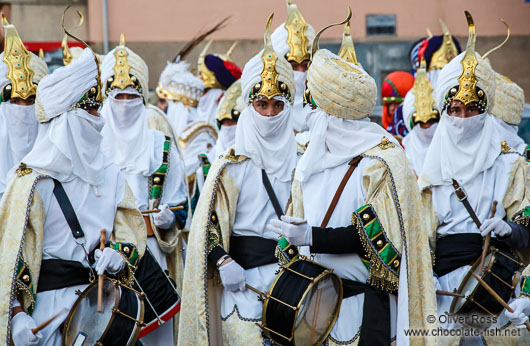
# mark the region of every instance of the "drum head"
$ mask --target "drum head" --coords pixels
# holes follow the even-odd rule
[[[65,345],[94,345],[101,337],[110,325],[112,314],[112,309],[118,304],[119,298],[118,288],[109,280],[105,278],[103,287],[102,312],[97,312],[97,303],[98,281],[95,281],[83,292],[74,305],[67,318],[65,323],[64,336]]]
[[[472,297],[475,291],[480,284],[471,274],[471,271],[479,276],[480,268],[480,257],[477,262],[471,267],[469,271],[465,276],[458,289],[457,292],[462,294],[466,297]],[[468,301],[467,298],[455,297],[451,305],[450,309],[450,313],[458,313],[462,308]],[[493,259],[493,255],[490,251],[486,256],[484,262],[484,266],[489,267]]]
[[[300,309],[295,324],[295,345],[311,345],[320,344],[329,333],[336,319],[338,310],[337,307],[340,308],[340,293],[341,287],[340,279],[334,274],[329,273],[321,277],[309,291],[300,304]]]

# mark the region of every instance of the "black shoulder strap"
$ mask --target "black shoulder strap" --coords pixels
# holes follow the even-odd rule
[[[262,178],[264,186],[271,202],[274,208],[276,214],[279,219],[284,213],[275,194],[269,179],[265,171],[265,170],[262,169]]]
[[[53,192],[69,226],[71,230],[73,237],[77,239],[84,236],[84,233],[80,225],[74,210],[68,197],[61,183],[55,179],[53,179],[54,183],[54,188]]]

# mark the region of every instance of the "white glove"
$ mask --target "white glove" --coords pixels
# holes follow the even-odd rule
[[[529,319],[528,317],[530,314],[530,299],[525,297],[519,297],[508,305],[515,311],[513,313],[505,310],[505,315],[511,322],[517,326],[521,326]]]
[[[480,229],[481,234],[483,237],[487,235],[493,231],[497,236],[501,237],[505,237],[510,235],[512,231],[510,226],[504,221],[498,217],[494,217],[484,221],[481,226]]]
[[[266,227],[267,230],[277,233],[282,236],[286,238],[289,242],[295,246],[312,246],[312,227],[308,224],[306,220],[297,217],[281,216],[281,220],[272,219]]]
[[[244,291],[246,288],[245,283],[246,285],[245,273],[244,269],[236,262],[233,260],[221,266],[219,269],[220,276],[224,287],[230,291],[238,291],[236,290]]]
[[[157,213],[153,215],[153,220],[155,225],[160,228],[163,229],[168,229],[172,227],[176,221],[175,216],[171,210],[169,208],[167,204],[163,204],[159,206],[160,212]]]
[[[16,346],[23,345],[38,345],[40,339],[42,338],[42,334],[39,331],[36,335],[32,333],[31,329],[38,327],[33,319],[33,318],[24,312],[20,312],[12,318],[12,337],[13,341]]]
[[[102,251],[96,248],[94,255],[96,262],[95,268],[98,275],[103,275],[106,270],[110,274],[115,274],[119,272],[124,268],[126,264],[122,256],[115,250],[111,248],[107,247]]]

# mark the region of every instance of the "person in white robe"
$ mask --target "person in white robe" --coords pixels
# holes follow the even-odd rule
[[[0,149],[2,153],[0,160],[0,199],[3,194],[7,184],[8,172],[14,167],[18,165],[20,161],[33,147],[38,131],[38,123],[35,116],[35,98],[36,88],[41,79],[48,73],[48,68],[45,62],[33,53],[27,51],[13,24],[4,23],[4,51],[0,55],[0,91],[1,95],[0,102]],[[20,70],[15,64],[22,55],[27,61]],[[23,78],[15,78],[15,70],[18,76],[22,73]]]
[[[204,48],[199,57],[197,65],[198,75],[204,84],[204,89],[203,93],[199,99],[198,110],[199,119],[216,127],[216,111],[225,92],[231,85],[241,77],[241,70],[234,62],[231,56],[237,44],[237,41],[230,47],[226,54],[206,54],[213,41],[209,41]]]
[[[291,215],[270,222],[266,230],[283,235],[292,245],[301,246],[301,253],[330,268],[342,278],[343,298],[338,317],[326,342],[327,345],[389,345],[396,337],[398,328],[402,331],[410,326],[432,328],[425,323],[424,317],[436,311],[427,235],[423,233],[425,217],[422,212],[419,191],[412,172],[407,166],[404,152],[395,138],[377,124],[370,122],[369,117],[376,102],[377,92],[375,81],[357,61],[347,60],[322,48],[312,54],[305,94],[310,101],[312,110],[308,116],[310,138],[308,147],[297,165],[293,183]],[[353,41],[343,42],[342,56],[355,56]],[[424,338],[424,344],[436,343],[435,339]],[[397,343],[408,343],[407,339]]]
[[[161,211],[143,216],[147,227],[147,246],[163,270],[168,270],[172,279],[178,282],[182,275],[183,267],[182,251],[183,245],[180,235],[186,224],[187,212],[187,195],[184,166],[173,138],[167,136],[162,132],[149,127],[148,116],[152,110],[147,106],[148,94],[148,68],[142,58],[126,46],[123,34],[120,44],[108,53],[102,63],[102,79],[105,83],[104,91],[107,96],[101,111],[105,124],[102,130],[103,139],[101,144],[102,152],[118,166],[126,178],[135,198],[138,209],[142,211],[156,209]],[[140,339],[144,345],[174,345],[173,320],[168,320],[162,326]],[[185,209],[172,211],[168,207],[175,207],[180,205]],[[128,71],[121,75],[119,71]],[[180,289],[180,283],[176,286]]]
[[[68,66],[61,67],[42,79],[37,89],[36,100],[36,115],[41,127],[33,149],[25,156],[9,182],[0,205],[1,228],[0,241],[2,252],[0,295],[1,315],[0,338],[4,344],[10,344],[10,338],[18,345],[62,345],[62,324],[67,316],[62,311],[68,311],[78,298],[76,292],[85,290],[93,276],[107,273],[116,275],[125,284],[130,284],[139,257],[143,255],[146,241],[145,228],[130,189],[122,173],[101,151],[103,119],[97,113],[102,101],[96,56],[86,48],[82,55]],[[78,239],[73,237],[78,232],[70,228],[54,191],[54,185],[61,184],[74,210],[84,235]],[[33,334],[31,329],[59,313],[59,316],[38,333]],[[111,245],[100,252],[100,230],[105,230],[106,239]],[[95,248],[95,264],[90,260],[88,254]]]
[[[267,291],[273,280],[278,266],[274,253],[278,236],[265,228],[269,220],[277,217],[263,183],[264,176],[268,177],[281,208],[286,209],[290,193],[291,177],[296,164],[296,146],[292,125],[291,113],[295,84],[292,69],[287,61],[273,50],[270,40],[271,15],[265,31],[265,48],[250,60],[244,67],[241,82],[242,94],[247,105],[240,116],[236,131],[235,145],[212,165],[202,191],[193,219],[188,243],[180,324],[179,344],[205,344],[260,345],[264,343],[260,328],[256,325],[261,319],[263,304],[251,290],[245,289],[247,283],[262,291]]]
[[[415,173],[417,177],[421,174],[426,153],[434,135],[440,117],[434,99],[434,89],[427,77],[425,60],[422,58],[420,67],[416,73],[415,80],[413,87],[406,95],[403,104],[403,115],[405,124],[409,132],[404,138],[402,142],[408,160],[411,168]]]
[[[455,58],[440,71],[436,88],[436,101],[441,114],[441,119],[426,156],[419,182],[425,207],[431,210],[431,225],[428,230],[432,249],[436,260],[434,268],[438,291],[456,292],[472,264],[481,257],[484,237],[491,233],[492,243],[496,247],[520,252],[529,247],[528,226],[520,216],[530,202],[528,188],[528,165],[525,159],[509,146],[500,135],[495,118],[491,113],[495,102],[496,78],[491,66],[475,52],[475,27],[471,15],[466,11],[469,28],[469,36],[466,50]],[[467,345],[501,342],[505,344],[527,344],[528,334],[515,338],[504,338],[493,335],[461,339],[463,334],[453,333],[457,336],[441,338],[444,344],[456,344],[462,342]],[[443,317],[450,311],[454,297],[438,293],[438,313],[441,327],[447,329],[461,329],[463,325]],[[490,328],[507,327],[508,320],[502,312]],[[479,228],[463,205],[466,199],[481,223]],[[494,215],[492,209],[495,200],[498,204]],[[466,198],[456,194],[464,190]],[[520,255],[523,262],[525,257]]]
[[[296,91],[295,100],[293,106],[293,128],[296,133],[308,131],[308,126],[306,122],[306,115],[310,110],[304,107],[303,100],[303,94],[306,79],[311,46],[315,36],[315,32],[312,26],[307,22],[298,8],[291,0],[286,0],[287,4],[287,17],[284,23],[280,24],[274,31],[271,36],[272,44],[276,52],[287,59],[293,70],[296,87]],[[300,139],[303,143],[303,135]]]
[[[237,126],[237,122],[241,113],[244,108],[244,105],[241,97],[241,83],[239,79],[231,85],[227,90],[220,102],[217,111],[217,124],[219,128],[219,132],[215,148],[215,152],[212,161],[223,155],[228,148],[234,145],[235,141],[235,135]]]

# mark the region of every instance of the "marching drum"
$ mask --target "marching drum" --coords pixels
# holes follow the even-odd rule
[[[102,312],[97,312],[98,280],[94,281],[80,294],[65,321],[63,333],[63,345],[71,346],[106,345],[134,345],[138,338],[143,321],[144,311],[142,294],[112,279],[105,277],[103,283]]]
[[[507,303],[513,295],[515,289],[520,279],[523,265],[516,256],[509,252],[491,247],[485,258],[483,273],[480,267],[481,258],[477,259],[464,278],[456,293],[461,296],[455,296],[450,307],[450,314],[461,314],[486,313],[493,316],[498,316],[504,308],[502,304],[491,294],[477,278],[479,278],[492,289]]]
[[[299,259],[295,260],[284,266],[273,282],[267,294],[260,293],[264,298],[264,302],[261,327],[266,337],[281,345],[320,345],[329,334],[338,316],[343,295],[342,280],[329,268],[323,266],[300,255]]]
[[[141,330],[139,338],[143,337],[156,329],[161,325],[169,320],[180,311],[180,298],[177,293],[175,282],[164,272],[162,268],[153,256],[147,247],[144,255],[139,261],[137,269],[134,274],[135,282],[133,288],[145,294],[145,305],[144,326]]]

